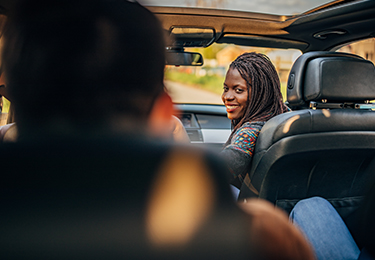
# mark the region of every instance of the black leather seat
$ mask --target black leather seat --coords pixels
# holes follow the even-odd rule
[[[263,128],[258,138],[249,175],[251,183],[258,193],[253,193],[244,184],[240,191],[239,199],[256,196],[266,199],[283,208],[289,213],[293,206],[301,199],[316,196],[321,196],[328,199],[344,218],[358,206],[364,193],[366,183],[374,171],[375,139],[375,112],[370,109],[372,105],[367,101],[375,99],[375,69],[372,63],[357,56],[343,53],[327,52],[312,52],[301,55],[295,63],[289,76],[287,98],[291,107],[300,109],[277,116],[268,121]]]

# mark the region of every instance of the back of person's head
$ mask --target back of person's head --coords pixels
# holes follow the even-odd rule
[[[148,117],[155,99],[163,92],[164,60],[164,44],[161,26],[155,16],[139,4],[121,0],[22,0],[10,14],[4,36],[3,61],[2,65],[6,75],[11,99],[15,106],[16,118],[20,128],[24,127],[40,126],[47,122],[56,121],[68,121],[77,125],[88,126],[103,123],[120,115],[142,122]]]

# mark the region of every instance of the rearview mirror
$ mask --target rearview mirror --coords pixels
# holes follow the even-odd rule
[[[166,65],[173,65],[180,66],[178,65],[189,66],[202,66],[203,64],[203,58],[201,54],[200,53],[188,52],[171,50],[167,50],[166,53]]]

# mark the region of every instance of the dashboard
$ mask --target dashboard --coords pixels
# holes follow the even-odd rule
[[[222,105],[194,104],[175,104],[176,115],[182,122],[188,134],[191,143],[196,144],[205,144],[205,146],[209,146],[221,149],[223,145],[227,140],[231,132],[231,121],[227,117],[226,108]]]

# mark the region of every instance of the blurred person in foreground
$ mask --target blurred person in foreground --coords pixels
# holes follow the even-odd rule
[[[14,105],[19,134],[19,142],[0,146],[2,157],[1,207],[0,252],[2,259],[13,258],[64,259],[70,258],[177,259],[191,259],[213,257],[228,259],[312,259],[312,251],[303,237],[282,212],[266,202],[254,200],[239,207],[234,203],[225,178],[224,166],[211,154],[191,147],[175,146],[157,141],[165,131],[172,114],[172,103],[163,86],[164,61],[164,46],[160,24],[154,15],[138,4],[120,0],[59,0],[51,1],[23,1],[10,13],[4,38],[3,65],[10,97]]]

